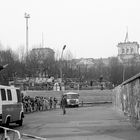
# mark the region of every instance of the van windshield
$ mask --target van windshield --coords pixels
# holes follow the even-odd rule
[[[68,94],[67,97],[67,99],[78,99],[79,95],[77,94]]]

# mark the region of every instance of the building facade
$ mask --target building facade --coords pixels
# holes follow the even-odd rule
[[[32,49],[30,53],[31,53],[31,57],[32,55],[34,59],[35,58],[38,64],[39,65],[40,65],[36,70],[36,76],[39,77],[48,77],[50,73],[51,70],[50,69],[51,66],[49,65],[52,64],[54,62],[55,58],[55,53],[53,49],[49,48],[36,48]]]
[[[118,58],[120,62],[125,63],[130,62],[132,60],[136,62],[140,62],[139,47],[139,46],[138,42],[132,42],[128,41],[128,34],[127,32],[126,37],[124,42],[118,43],[117,47],[118,49]]]
[[[45,60],[47,58],[54,60],[55,58],[55,53],[53,49],[49,48],[35,48],[31,50],[31,54],[33,54],[37,56],[37,58],[41,59],[38,61],[42,60]]]

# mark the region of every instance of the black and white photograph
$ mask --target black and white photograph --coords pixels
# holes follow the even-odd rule
[[[140,48],[140,1],[138,0],[1,0],[0,3],[0,140],[140,140]]]

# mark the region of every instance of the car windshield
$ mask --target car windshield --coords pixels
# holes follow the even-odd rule
[[[79,95],[77,94],[68,94],[67,97],[67,99],[78,99]]]

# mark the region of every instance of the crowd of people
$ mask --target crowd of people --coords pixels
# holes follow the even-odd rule
[[[49,110],[56,109],[57,103],[58,105],[58,100],[54,97],[50,97],[36,96],[37,97],[24,96],[22,100],[24,109],[24,112],[27,113],[38,111],[44,111]]]

